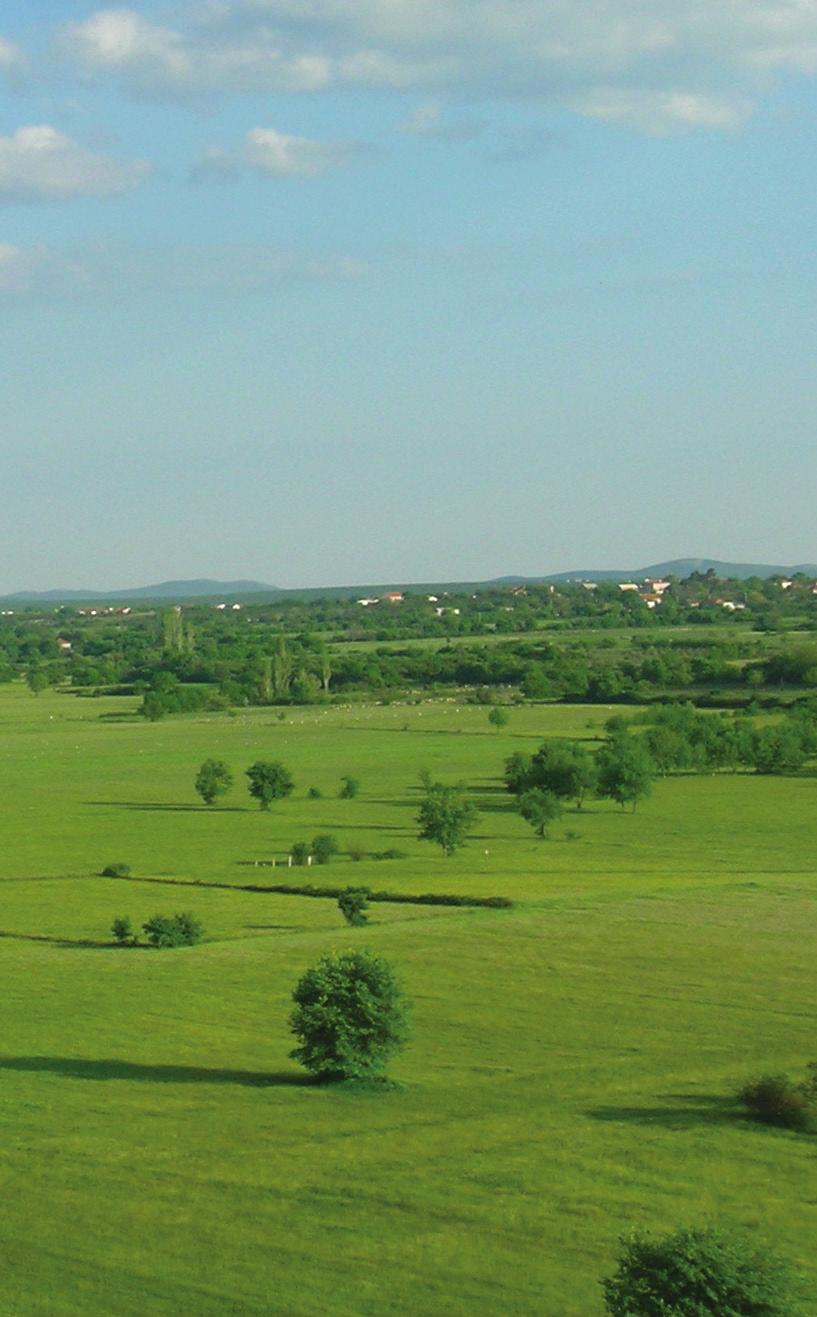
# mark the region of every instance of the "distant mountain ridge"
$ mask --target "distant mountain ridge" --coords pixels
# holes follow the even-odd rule
[[[752,577],[792,576],[799,573],[817,577],[817,564],[803,564],[788,566],[751,563],[733,563],[701,558],[685,558],[667,561],[640,568],[627,570],[584,570],[559,573],[540,578],[552,582],[579,580],[614,581],[631,579],[660,578],[670,576],[685,578],[695,572],[703,574],[711,570],[718,576],[727,579],[746,579]]]
[[[673,576],[684,578],[695,572],[703,574],[710,570],[723,579],[745,579],[752,577],[792,576],[802,573],[817,579],[817,564],[801,564],[790,566],[750,563],[733,563],[703,558],[682,558],[632,569],[583,569],[538,576],[509,575],[481,581],[455,582],[403,582],[396,580],[380,585],[333,586],[302,588],[285,588],[250,580],[222,581],[211,579],[174,580],[146,586],[115,591],[56,589],[45,591],[19,591],[2,597],[4,602],[36,603],[107,602],[128,600],[155,601],[161,600],[226,599],[238,596],[287,596],[295,598],[346,597],[380,595],[389,590],[420,592],[427,590],[462,592],[508,586],[542,583],[568,583],[574,581],[614,582]]]
[[[179,599],[228,595],[268,593],[281,593],[278,587],[248,580],[222,581],[207,579],[189,580],[167,581],[159,584],[121,590],[93,590],[57,589],[45,591],[21,591],[5,596],[5,600],[27,602],[59,602],[132,599],[155,599],[164,598]]]

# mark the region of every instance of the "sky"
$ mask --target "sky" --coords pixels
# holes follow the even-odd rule
[[[404,0],[149,0],[114,8],[63,0],[5,0],[0,16],[0,589],[117,588],[188,577],[249,578],[286,587],[482,578],[573,569],[632,568],[686,555],[786,564],[817,561],[813,492],[817,483],[817,0]]]

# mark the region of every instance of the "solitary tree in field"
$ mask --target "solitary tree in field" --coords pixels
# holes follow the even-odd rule
[[[490,724],[498,730],[503,727],[507,726],[510,720],[510,716],[507,710],[498,706],[493,706],[488,715],[488,720]]]
[[[606,1311],[613,1317],[793,1317],[798,1310],[793,1298],[791,1282],[785,1267],[742,1236],[707,1230],[680,1230],[660,1238],[636,1234],[625,1241],[615,1274],[602,1282]]]
[[[293,994],[295,1006],[289,1022],[299,1044],[290,1054],[318,1078],[327,1081],[370,1078],[381,1075],[389,1058],[404,1045],[407,1037],[407,1004],[389,962],[367,951],[347,952],[324,955],[315,967],[304,973]]]
[[[227,765],[222,761],[214,759],[208,759],[201,764],[195,780],[195,789],[206,805],[213,805],[218,797],[226,793],[233,786],[233,776]]]
[[[645,747],[636,738],[622,737],[602,747],[596,756],[598,773],[597,790],[599,796],[614,799],[623,806],[630,802],[634,812],[639,800],[650,795],[655,767]]]
[[[553,792],[540,788],[534,787],[523,793],[519,799],[519,810],[523,818],[531,825],[538,836],[543,839],[547,838],[549,825],[561,816],[561,805],[559,799]]]
[[[249,794],[257,800],[262,810],[268,810],[272,801],[284,798],[291,794],[294,788],[294,782],[288,770],[280,762],[256,761],[245,771],[249,782]]]
[[[428,786],[427,794],[419,809],[417,821],[420,825],[419,838],[434,842],[440,846],[446,856],[450,856],[464,844],[468,833],[479,817],[476,807],[466,798],[462,787],[433,782]]]

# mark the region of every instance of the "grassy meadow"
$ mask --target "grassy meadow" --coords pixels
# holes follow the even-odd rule
[[[148,723],[134,715],[135,700],[30,693],[20,685],[0,687],[0,773],[4,838],[0,858],[0,1170],[3,1277],[0,1311],[11,1314],[209,1315],[430,1314],[601,1317],[599,1277],[611,1271],[622,1231],[704,1222],[746,1227],[794,1262],[817,1312],[815,1140],[747,1123],[731,1101],[738,1084],[762,1070],[798,1070],[816,1057],[817,777],[696,776],[662,780],[634,815],[604,801],[565,814],[545,843],[513,811],[500,779],[505,756],[551,735],[599,738],[607,709],[540,705],[513,710],[508,728],[490,728],[485,709],[453,703],[403,705],[205,714]],[[288,1058],[290,994],[298,978],[325,950],[369,946],[394,962],[412,1001],[413,1042],[390,1066],[395,1086],[385,1092],[314,1086]],[[374,904],[367,929],[345,929],[334,902],[245,891],[156,885],[149,878],[234,884],[297,881],[513,897],[511,911]],[[420,769],[448,782],[465,781],[483,813],[467,848],[450,859],[415,838]],[[207,930],[202,946],[162,952],[108,946],[112,918],[192,909]],[[352,863],[344,852],[328,869],[255,868],[323,831],[369,852],[399,847],[407,859]],[[282,759],[296,778],[296,794],[263,814],[247,796],[242,771],[255,759]],[[206,809],[192,790],[196,767],[208,756],[226,759],[238,780],[218,807]],[[102,880],[99,869],[119,860],[131,865],[136,881]],[[361,779],[358,799],[336,798],[343,773]]]

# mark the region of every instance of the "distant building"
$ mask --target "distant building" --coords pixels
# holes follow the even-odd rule
[[[379,598],[361,598],[356,601],[358,605],[365,607],[376,605],[380,602]]]
[[[626,582],[622,583],[619,583],[618,587],[620,591],[638,591],[640,587],[637,583],[631,582]]]
[[[394,603],[403,602],[404,597],[401,592],[393,591],[385,593],[384,600],[389,603]]]

